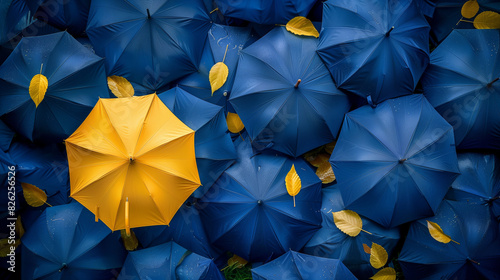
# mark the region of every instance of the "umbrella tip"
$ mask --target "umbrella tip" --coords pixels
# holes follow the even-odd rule
[[[147,9],[147,13],[148,19],[151,19],[151,17],[149,9]]]
[[[263,204],[262,200],[258,200],[257,203],[258,205],[262,205]]]
[[[402,164],[408,159],[399,159],[399,163]]]
[[[294,86],[295,88],[299,88],[298,87],[301,82],[301,79],[298,79],[295,85]]]
[[[389,37],[390,34],[394,29],[396,27],[392,26],[390,30],[387,32],[385,36],[388,37]]]
[[[493,81],[488,84],[487,83],[487,87],[491,87],[494,83],[500,80],[500,77],[497,78],[493,80]]]

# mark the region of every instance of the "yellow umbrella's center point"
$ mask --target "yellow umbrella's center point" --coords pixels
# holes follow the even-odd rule
[[[132,164],[135,162],[135,158],[132,156],[130,156],[129,159],[129,163]]]

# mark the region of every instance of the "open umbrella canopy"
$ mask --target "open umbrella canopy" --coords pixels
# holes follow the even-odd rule
[[[0,115],[7,125],[23,136],[33,141],[48,142],[54,142],[61,141],[75,131],[91,110],[100,96],[108,96],[103,59],[97,56],[82,45],[66,32],[61,32],[43,36],[23,38],[13,52],[0,68]]]
[[[170,222],[169,226],[154,226],[134,229],[134,231],[139,241],[143,247],[151,247],[172,241],[177,243],[190,251],[207,258],[216,258],[221,254],[217,249],[213,247],[206,235],[200,216],[199,211],[195,206],[193,199],[188,199],[177,212]]]
[[[412,223],[400,256],[399,261],[406,279],[500,279],[500,271],[498,267],[500,261],[500,253],[499,222],[491,216],[488,208],[482,205],[474,205],[461,202],[444,201],[435,216],[427,220],[439,225],[443,232],[453,240],[446,243],[439,242],[431,236],[428,227],[428,222],[424,219]]]
[[[89,0],[42,0],[40,6],[35,14],[35,17],[40,20],[45,21],[58,28],[66,31],[73,35],[78,36],[84,35],[87,26],[87,22],[91,1]]]
[[[198,71],[183,78],[177,82],[178,86],[201,99],[220,106],[225,106],[233,85],[240,52],[244,48],[257,39],[251,33],[251,28],[247,27],[238,27],[213,24],[209,32],[200,63],[198,67]],[[228,68],[228,76],[226,81],[223,86],[212,94],[209,77],[209,73],[212,67],[219,62],[223,62]]]
[[[15,134],[4,122],[0,120],[0,149],[3,151],[7,151],[9,148],[11,144],[13,138]]]
[[[87,33],[95,47],[96,53],[106,58],[106,65],[108,76],[116,75],[125,77],[136,85],[135,92],[144,93],[151,93],[160,90],[176,79],[197,71],[203,48],[203,44],[211,24],[203,2],[199,0],[162,0],[158,1],[122,0],[109,0],[105,1],[92,1],[88,22]]]
[[[195,145],[196,161],[201,182],[201,185],[193,195],[198,198],[202,197],[224,170],[228,168],[236,159],[236,152],[229,133],[227,126],[223,108],[200,99],[177,87],[158,95],[159,99],[186,125],[195,131]]]
[[[365,98],[370,102],[377,104],[384,100],[412,93],[416,86],[429,61],[429,25],[417,6],[414,0],[391,1],[387,0],[331,0],[324,3],[323,21],[318,52],[330,71],[338,87],[346,90]]]
[[[500,47],[500,32],[496,30],[455,30],[431,53],[431,63],[422,78],[422,83],[425,96],[436,109],[454,128],[455,138],[458,149],[479,149],[483,148],[500,149],[500,114],[497,107],[500,102]]]
[[[322,189],[323,197],[321,211],[323,220],[322,223],[322,228],[318,230],[304,247],[303,252],[315,256],[334,259],[338,259],[343,262],[352,273],[359,279],[367,279],[373,276],[377,271],[370,265],[370,255],[365,252],[363,244],[371,247],[373,242],[380,245],[391,255],[399,240],[400,236],[400,232],[398,228],[387,229],[360,215],[362,222],[362,228],[366,231],[361,231],[356,237],[352,237],[344,233],[335,225],[333,217],[333,212],[345,210],[340,191],[337,185],[333,185]]]
[[[479,6],[478,12],[469,18],[463,17],[462,8],[468,0],[437,0],[434,15],[430,22],[431,28],[431,37],[436,43],[440,43],[444,39],[455,29],[474,29],[473,21],[476,16],[482,12],[489,11],[500,13],[500,3],[496,0],[474,0]]]
[[[224,172],[212,187],[213,191],[209,191],[200,201],[198,205],[207,234],[214,245],[234,253],[248,261],[265,261],[278,256],[290,249],[299,251],[319,227],[321,220],[319,211],[321,200],[321,182],[304,160],[300,159],[293,160],[285,157],[272,154],[254,154],[250,141],[247,136],[245,140],[239,139],[235,142],[237,149],[238,157],[237,162]],[[289,194],[285,185],[285,178],[291,169],[293,164],[302,184],[301,191],[293,199]],[[294,199],[296,203],[294,208]]]
[[[68,155],[71,189],[71,196],[90,210],[109,227],[114,230],[153,225],[166,225],[189,196],[197,189],[200,184],[195,158],[194,143],[194,132],[177,118],[161,101],[156,94],[146,96],[108,99],[101,99],[80,127],[65,141]]]
[[[357,279],[346,267],[340,260],[312,256],[292,251],[290,251],[280,257],[266,264],[253,269],[252,270],[252,278],[255,280],[268,280],[291,279],[301,279],[330,280],[340,279],[345,280],[353,280]]]
[[[144,280],[151,279],[168,279],[191,280],[215,280],[224,279],[217,267],[211,260],[190,252],[173,241],[153,247],[136,251],[130,251],[117,280],[136,279]]]
[[[453,182],[446,198],[450,200],[461,201],[466,201],[472,203],[490,206],[494,216],[500,219],[500,159],[497,155],[491,154],[468,153],[458,154],[458,162],[461,175]]]
[[[243,1],[221,0],[215,0],[216,5],[223,15],[229,17],[241,19],[261,24],[286,24],[288,21],[297,16],[307,16],[309,12],[316,2],[316,0],[265,0]]]
[[[102,222],[96,223],[91,213],[77,203],[66,204],[47,208],[44,212],[26,232],[22,238],[22,260],[25,265],[22,266],[22,279],[66,279],[70,280],[89,279],[110,279],[113,275],[111,270],[121,267],[127,253],[120,242],[120,233],[112,233]]]
[[[385,101],[374,108],[367,105],[347,114],[338,140],[330,160],[333,170],[340,185],[340,189],[346,208],[354,211],[386,227],[393,227],[414,220],[433,215],[444,197],[450,185],[459,174],[452,128],[434,109],[420,93]]]
[[[350,106],[347,96],[336,88],[334,83],[326,68],[316,52],[318,40],[314,38],[294,35],[282,27],[277,27],[247,48],[242,50],[232,93],[229,100],[245,125],[246,129],[254,143],[262,148],[269,148],[296,157],[310,150],[335,140],[341,125],[345,113],[349,110]]]

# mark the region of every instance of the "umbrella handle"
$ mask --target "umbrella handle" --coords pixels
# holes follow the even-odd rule
[[[130,232],[129,214],[129,201],[127,196],[125,203],[125,223],[126,235],[129,236],[130,236],[131,233]]]

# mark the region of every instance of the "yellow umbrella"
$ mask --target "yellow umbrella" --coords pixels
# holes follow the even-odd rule
[[[101,219],[111,230],[127,229],[144,226],[168,224],[181,205],[200,184],[194,149],[194,132],[177,118],[162,102],[156,94],[146,96],[111,99],[100,99],[83,123],[66,141],[68,155],[71,189],[71,196],[95,214],[96,220]]]

